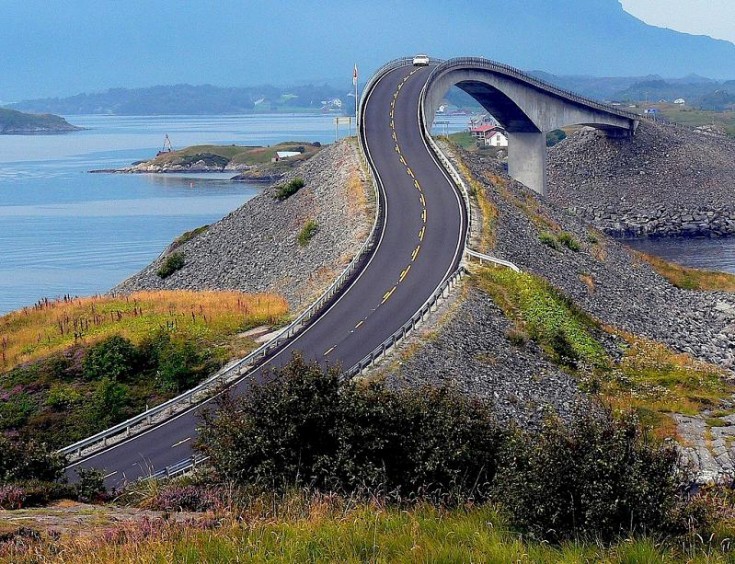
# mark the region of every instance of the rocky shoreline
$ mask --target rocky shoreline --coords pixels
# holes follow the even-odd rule
[[[549,150],[549,199],[588,221],[604,232],[617,237],[667,237],[680,236],[713,237],[735,236],[735,139],[703,133],[687,128],[660,125],[644,121],[632,141],[609,139],[601,132],[586,129],[566,139]]]

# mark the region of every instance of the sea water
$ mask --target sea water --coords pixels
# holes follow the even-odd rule
[[[69,122],[87,130],[63,135],[0,135],[0,314],[31,304],[45,297],[93,295],[103,293],[150,263],[181,233],[220,219],[260,192],[261,186],[230,181],[231,174],[90,174],[88,170],[122,168],[138,160],[151,159],[161,147],[167,133],[176,149],[198,144],[270,145],[285,141],[318,142],[325,144],[353,132],[343,125],[336,129],[333,115],[277,114],[269,115],[213,116],[66,116]],[[441,133],[465,130],[467,119],[460,116],[441,124]]]
[[[150,263],[182,232],[216,221],[260,192],[260,186],[230,181],[230,174],[166,175],[89,174],[88,170],[126,167],[135,161],[152,158],[162,147],[165,133],[169,135],[175,149],[197,144],[269,145],[285,141],[330,143],[350,132],[343,125],[336,131],[332,115],[272,115],[232,116],[67,116],[69,121],[88,130],[62,135],[0,135],[0,314],[31,304],[45,297],[93,295],[104,292]],[[692,265],[735,271],[735,239],[719,240],[652,242],[645,250]],[[466,116],[444,117],[434,132],[441,134],[467,129]]]

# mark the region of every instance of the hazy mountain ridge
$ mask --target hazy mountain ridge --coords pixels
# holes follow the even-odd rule
[[[362,80],[388,60],[422,51],[439,58],[478,54],[522,69],[541,69],[559,76],[686,76],[693,73],[725,80],[735,78],[735,43],[686,34],[645,24],[625,11],[618,0],[470,0],[448,6],[435,0],[374,0],[368,10],[360,3],[323,1],[317,10],[285,9],[275,17],[270,3],[251,3],[245,11],[237,0],[221,0],[217,12],[228,17],[213,17],[209,4],[187,6],[187,10],[171,10],[167,3],[147,5],[145,25],[125,5],[101,18],[98,9],[84,9],[77,3],[69,4],[57,18],[33,7],[33,0],[3,15],[8,19],[0,37],[0,52],[4,52],[0,72],[6,79],[0,98],[9,101],[103,90],[119,85],[142,87],[158,84],[294,84],[319,77],[344,77],[348,89],[354,63],[358,63]],[[46,37],[46,41],[28,45],[28,36]],[[196,33],[171,33],[189,28],[196,21]],[[94,46],[95,57],[89,57],[88,43]],[[163,51],[160,47],[160,37],[166,37]],[[218,56],[228,54],[225,65]],[[289,39],[298,37],[298,47]],[[60,25],[59,17],[70,25]]]
[[[347,102],[348,87],[341,89],[326,85],[302,85],[285,88],[272,86],[232,87],[181,84],[175,85],[133,89],[115,88],[96,93],[84,93],[65,98],[48,98],[23,101],[8,106],[14,109],[38,112],[51,112],[66,115],[96,114],[131,115],[207,115],[240,114],[261,111],[277,112],[301,109],[322,110],[340,110],[334,103],[335,98]]]

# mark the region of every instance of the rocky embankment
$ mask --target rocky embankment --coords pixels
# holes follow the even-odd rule
[[[475,154],[462,153],[462,158],[499,214],[494,223],[494,246],[480,250],[514,262],[523,270],[542,276],[581,308],[608,326],[666,344],[674,350],[687,353],[735,374],[735,297],[731,294],[687,291],[676,288],[660,276],[633,251],[593,229],[578,216],[563,209],[561,205],[538,196],[504,174],[497,161]],[[471,279],[465,286],[465,295],[449,308],[442,323],[425,329],[425,338],[417,338],[385,372],[387,380],[396,384],[449,383],[492,400],[500,417],[529,422],[537,421],[546,407],[567,415],[583,397],[574,378],[548,361],[532,341],[524,347],[515,346],[507,336],[512,325],[494,303]],[[554,248],[543,242],[542,233],[563,231],[571,234],[581,247],[576,252],[563,246]],[[610,335],[604,345],[613,358],[620,353],[619,343]]]
[[[599,131],[586,129],[567,138],[549,150],[549,199],[587,220],[606,233],[618,236],[735,236],[735,139],[708,134],[682,127],[658,125],[644,120],[633,140],[609,139]]]
[[[284,295],[293,311],[302,310],[330,284],[355,255],[369,233],[374,218],[374,204],[371,186],[362,167],[357,146],[349,141],[342,141],[325,149],[290,172],[284,180],[301,177],[306,185],[284,201],[275,200],[276,186],[271,186],[241,207],[183,244],[171,248],[148,267],[114,288],[114,292],[121,293],[144,289],[234,289],[250,292],[274,292]],[[157,272],[170,253],[174,251],[184,254],[184,267],[165,278],[161,278]],[[305,245],[299,243],[299,236],[308,220],[316,222],[317,231]]]

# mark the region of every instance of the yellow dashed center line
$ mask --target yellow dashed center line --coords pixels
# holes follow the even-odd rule
[[[427,212],[425,208],[424,207],[422,214],[422,219],[423,223],[426,223],[427,217]]]
[[[394,117],[394,110],[391,110],[390,113],[390,118],[393,119]]]
[[[426,227],[424,225],[419,232],[418,237],[419,235],[419,241],[423,241],[424,236]]]
[[[418,256],[421,246],[422,245],[418,245],[414,250],[412,253],[412,261],[415,261],[417,256]]]
[[[395,141],[397,141],[397,138],[395,130],[393,130],[392,133],[392,139]]]
[[[423,192],[421,192],[420,195],[420,200],[423,207],[425,208],[426,204],[425,199]]]
[[[422,191],[422,189],[418,181],[416,179],[414,182],[415,187],[420,191]]]
[[[392,119],[390,122],[390,127],[393,129],[395,129],[394,121]]]
[[[359,321],[356,325],[355,328],[356,329],[358,329],[364,322],[364,320]]]
[[[401,163],[404,165],[406,165],[406,162],[403,156],[401,154],[400,159]]]
[[[413,178],[415,178],[414,174],[409,166],[408,168],[407,166],[407,174]]]
[[[326,356],[330,354],[336,347],[336,346],[337,345],[333,346],[326,351],[324,352],[323,356]]]
[[[398,145],[397,143],[394,147],[395,150],[399,155],[401,151],[399,146]]]
[[[402,271],[399,279],[399,283],[402,282],[410,270],[411,269],[411,265],[408,265],[406,269]]]
[[[381,304],[385,303],[391,296],[395,291],[397,287],[398,286],[394,286],[393,288],[384,294]]]

